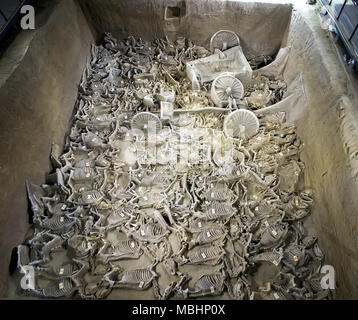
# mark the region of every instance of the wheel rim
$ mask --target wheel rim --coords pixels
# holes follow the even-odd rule
[[[228,30],[220,30],[213,35],[210,42],[210,49],[213,53],[216,48],[222,51],[223,51],[233,47],[236,46],[240,45],[240,40],[238,36],[233,32]]]
[[[229,137],[243,139],[247,139],[257,134],[259,129],[259,121],[256,115],[252,111],[246,110],[240,109],[242,110],[237,110],[233,112],[226,117],[224,121],[224,130],[225,134]]]
[[[241,81],[230,75],[226,74],[225,75],[221,75],[214,80],[212,85],[211,94],[212,99],[215,104],[219,106],[227,105],[231,99],[239,100],[243,97],[244,93],[244,88]]]
[[[162,125],[160,120],[155,114],[148,112],[142,112],[137,114],[132,118],[131,125],[132,130],[137,130],[148,131],[149,128],[154,128],[157,132],[162,129]]]

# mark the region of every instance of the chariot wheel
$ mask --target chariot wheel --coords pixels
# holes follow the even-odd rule
[[[219,107],[227,106],[231,100],[239,100],[243,97],[244,93],[244,87],[240,80],[231,75],[227,74],[222,74],[217,77],[213,82],[211,88],[211,97],[214,103]]]
[[[147,132],[150,127],[155,128],[156,132],[160,131],[162,128],[162,124],[159,118],[159,117],[152,113],[148,112],[142,112],[137,114],[132,118],[131,122],[131,126],[132,130],[141,130]]]
[[[259,121],[256,115],[251,111],[244,109],[234,111],[225,118],[223,127],[225,135],[229,137],[243,139],[247,139],[257,134],[259,130]]]
[[[212,53],[216,50],[214,49],[219,49],[220,51],[224,51],[235,46],[241,45],[240,44],[240,40],[238,36],[233,32],[228,30],[220,30],[213,35],[210,41],[210,49]]]

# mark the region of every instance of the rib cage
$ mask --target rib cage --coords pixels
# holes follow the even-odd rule
[[[108,252],[107,247],[109,246],[105,245],[106,248],[100,250],[102,251],[98,253],[98,258],[106,263],[110,261],[113,261],[121,259],[135,259],[139,257],[142,253],[142,251],[138,243],[134,240],[122,240],[124,241],[119,241],[112,251]]]
[[[235,213],[235,210],[230,204],[222,202],[211,202],[207,207],[206,205],[206,210],[205,215],[207,219],[212,220],[223,218],[228,218]]]
[[[305,250],[303,246],[299,246],[294,244],[289,246],[284,250],[283,258],[283,262],[288,265],[291,266],[295,266],[300,265],[304,262]]]
[[[138,289],[146,289],[151,283],[154,279],[156,275],[148,268],[143,268],[145,269],[138,269],[131,271],[126,271],[123,275],[121,279],[115,286],[123,286],[130,287]]]
[[[96,174],[95,170],[92,168],[85,165],[86,166],[79,168],[74,169],[76,170],[71,171],[71,179],[76,183],[82,183],[88,181],[90,181],[95,178]]]
[[[119,241],[116,247],[115,246],[114,254],[119,255],[133,254],[134,253],[137,251],[138,251],[139,247],[137,242],[133,240],[122,240],[124,241]]]
[[[283,239],[287,233],[287,224],[277,223],[273,225],[271,225],[265,230],[261,236],[260,243],[262,246],[267,248],[272,247],[278,244],[279,244],[279,242],[283,240]]]
[[[84,256],[88,254],[90,249],[88,242],[87,242],[85,237],[83,236],[78,235],[73,237],[68,240],[68,246],[74,249],[77,256],[80,256],[78,257]]]
[[[321,292],[323,290],[321,282],[322,280],[323,279],[319,276],[317,276],[317,277],[309,279],[308,283],[311,290],[312,290],[317,293]]]
[[[81,194],[80,200],[81,204],[95,204],[99,202],[103,197],[103,193],[102,195],[98,190],[92,190],[90,191],[86,191]]]
[[[189,226],[189,230],[192,232],[201,232],[203,229],[204,228],[208,227],[209,223],[206,220],[202,219],[197,219],[190,221]]]
[[[107,218],[107,226],[110,226],[115,225],[119,223],[121,223],[127,220],[128,219],[128,215],[125,213],[124,213],[122,208],[118,209],[117,208],[113,208],[112,212],[110,214]]]
[[[34,291],[35,294],[45,297],[52,298],[57,298],[61,297],[68,296],[73,292],[75,288],[72,282],[69,278],[65,278],[55,285],[51,287],[43,289],[39,291]]]
[[[279,289],[284,290],[282,291],[288,292],[291,288],[295,287],[294,277],[292,274],[280,273],[279,274],[276,278],[272,284],[273,287]]]
[[[281,252],[274,250],[270,250],[272,251],[266,251],[253,257],[252,260],[252,262],[269,262],[277,266],[280,263],[283,256]]]
[[[199,264],[212,263],[216,264],[217,261],[221,259],[224,253],[223,251],[219,246],[215,245],[216,246],[203,246],[197,247],[189,251],[188,254],[189,264]]]
[[[317,239],[317,237],[311,236],[307,236],[302,239],[302,243],[306,248],[310,248],[316,243]]]
[[[285,292],[281,290],[273,290],[272,292],[271,290],[270,296],[271,300],[291,300],[292,298],[289,293]]]
[[[68,217],[67,215],[54,215],[54,216],[42,222],[42,227],[46,229],[48,229],[54,232],[67,232],[72,229],[75,224],[80,222],[76,220],[78,219]]]
[[[226,189],[212,188],[208,190],[205,195],[205,199],[208,201],[226,201],[228,198],[228,190]]]
[[[201,276],[195,285],[195,288],[200,295],[212,294],[217,295],[221,294],[224,288],[224,278],[222,274],[218,273],[213,273],[215,274],[209,274]],[[192,294],[193,297],[196,294]]]
[[[254,209],[255,218],[260,219],[261,219],[271,214],[272,210],[272,208],[267,204],[262,204],[258,206]]]
[[[142,241],[157,242],[159,242],[168,232],[162,227],[157,223],[148,223],[143,225],[142,225],[140,229],[133,235],[137,238]]]
[[[150,186],[158,185],[161,186],[166,186],[170,184],[170,180],[164,173],[159,171],[160,172],[154,172],[143,177],[141,181],[141,185]]]
[[[225,182],[231,182],[239,180],[244,177],[249,173],[250,169],[250,167],[242,165],[231,165],[226,167],[220,168],[217,171],[217,172]]]
[[[203,244],[210,243],[219,239],[221,239],[226,235],[221,227],[212,227],[200,232],[196,235],[195,242],[199,244]]]
[[[94,163],[93,160],[85,159],[81,159],[83,160],[75,161],[73,165],[73,166],[76,170],[78,167],[78,169],[87,167],[88,168],[92,168],[94,167]]]
[[[139,283],[143,281],[145,282],[150,281],[153,277],[152,273],[147,269],[137,269],[137,270],[126,272],[125,273],[122,278],[121,281],[123,283],[130,283],[135,284]]]

